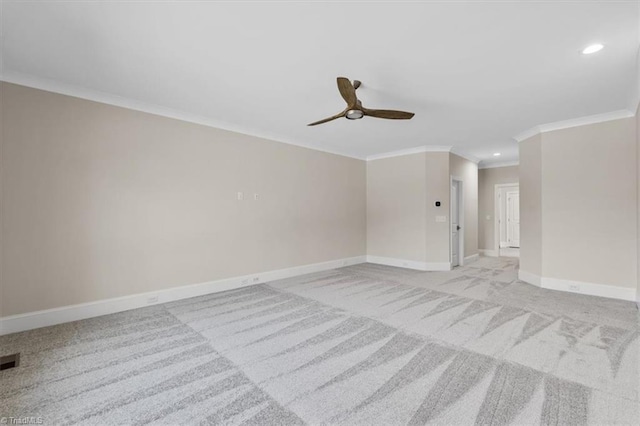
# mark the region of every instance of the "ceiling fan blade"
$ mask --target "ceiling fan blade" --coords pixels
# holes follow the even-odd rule
[[[346,78],[342,77],[337,77],[337,84],[341,95],[346,102],[349,109],[355,106],[357,102],[356,92],[354,87],[350,81]]]
[[[393,110],[387,110],[367,109],[363,108],[364,115],[378,118],[391,119],[410,119],[416,114],[409,112]]]
[[[318,121],[308,124],[308,126],[314,126],[320,124],[321,124],[334,120],[338,118],[344,117],[345,113],[344,111],[340,113],[335,115]]]

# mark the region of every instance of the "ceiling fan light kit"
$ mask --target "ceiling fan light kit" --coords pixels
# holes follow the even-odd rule
[[[341,95],[347,104],[346,109],[340,113],[330,117],[308,124],[308,126],[313,126],[344,117],[350,120],[357,120],[367,116],[378,118],[391,119],[411,119],[414,115],[414,113],[402,111],[390,110],[377,110],[364,108],[361,102],[356,95],[356,90],[361,86],[361,82],[355,79],[353,83],[344,77],[338,77],[337,82],[338,88]]]
[[[345,115],[346,118],[352,120],[361,119],[364,115],[364,114],[361,110],[355,109],[350,109],[352,110],[348,110]]]

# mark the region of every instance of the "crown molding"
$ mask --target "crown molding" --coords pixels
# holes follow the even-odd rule
[[[179,110],[165,107],[155,104],[69,84],[25,74],[8,71],[0,74],[0,81],[91,101],[127,109],[192,123],[278,142],[335,155],[367,161],[413,154],[423,152],[452,152],[477,164],[479,159],[456,150],[454,151],[452,146],[422,146],[408,149],[377,154],[365,157],[352,155],[340,151],[324,149],[295,141],[279,135],[266,132],[260,132],[246,127],[240,126]]]
[[[310,145],[291,140],[285,137],[267,132],[261,132],[242,126],[231,124],[195,114],[154,104],[82,87],[20,73],[4,71],[0,77],[0,81],[87,100],[118,107],[201,125],[251,136],[322,152],[360,160],[367,160],[365,158],[338,151],[318,148]]]
[[[323,149],[296,141],[291,140],[285,137],[267,132],[261,132],[242,126],[236,125],[175,109],[99,91],[20,73],[8,71],[0,75],[0,81],[24,86],[96,102],[183,121],[287,144],[330,154],[361,160],[369,161],[426,152],[450,152],[477,164],[481,162],[479,158],[462,152],[458,149],[451,146],[423,146],[371,155],[366,157],[358,156],[335,150]],[[540,133],[626,118],[635,117],[635,111],[623,110],[618,110],[611,112],[544,124],[533,127],[515,136],[516,141],[521,142]],[[486,165],[478,168],[489,168],[493,165]]]
[[[463,158],[476,164],[477,165],[482,160],[472,155],[461,152],[460,150],[456,148],[451,148],[451,153]]]
[[[539,125],[540,131],[542,133],[587,125],[594,124],[621,119],[633,117],[635,113],[625,109],[599,114],[587,116],[551,123]]]
[[[464,153],[452,146],[431,146],[427,145],[418,147],[382,153],[372,155],[367,157],[366,160],[370,161],[401,156],[427,152],[448,152],[456,155],[474,163],[477,164],[482,160],[469,154]]]
[[[549,123],[539,125],[532,128],[515,136],[514,139],[519,142],[523,142],[525,140],[538,134],[587,125],[600,123],[633,117],[636,113],[626,109],[622,109],[605,113],[580,117],[572,119]]]
[[[483,165],[479,165],[478,169],[482,169],[499,168],[504,167],[519,166],[519,161],[505,161],[503,162],[499,162],[491,163]]]
[[[419,153],[430,152],[451,152],[452,148],[451,146],[421,146],[417,147],[411,148],[401,150],[393,151],[371,155],[365,158],[368,161],[383,159],[402,156],[415,154]]]
[[[523,132],[522,132],[517,135],[513,137],[518,143],[520,143],[542,132],[540,130],[539,126],[535,126]]]

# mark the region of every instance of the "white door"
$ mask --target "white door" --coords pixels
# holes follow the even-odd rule
[[[451,188],[451,235],[451,249],[452,267],[459,266],[459,228],[459,199],[458,195],[459,191],[459,185],[458,181],[453,181]]]
[[[519,192],[513,191],[507,192],[506,217],[507,215],[507,241],[509,247],[519,247],[520,245],[519,238],[520,240],[519,231]]]

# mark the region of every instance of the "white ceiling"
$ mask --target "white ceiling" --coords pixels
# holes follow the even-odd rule
[[[3,1],[3,80],[49,82],[51,87],[68,87],[119,96],[146,105],[154,105],[178,111],[186,117],[199,116],[221,127],[361,158],[381,153],[421,146],[453,146],[460,152],[490,162],[517,160],[517,144],[512,137],[536,125],[628,108],[632,104],[638,36],[638,2],[377,2],[323,3],[303,2],[53,2]],[[339,112],[345,107],[334,82],[338,75],[364,82],[357,94],[366,107],[414,111],[416,115],[410,122],[367,118],[357,121],[338,120],[311,128],[305,124]],[[592,42],[602,42],[606,49],[590,57],[578,52]],[[493,151],[503,153],[499,160],[492,156]]]

